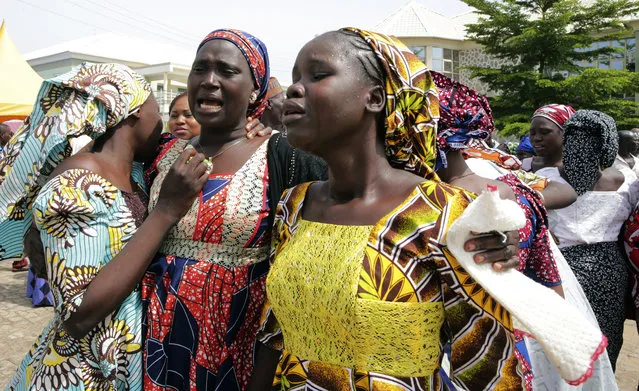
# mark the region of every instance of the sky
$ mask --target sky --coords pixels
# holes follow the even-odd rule
[[[111,32],[162,41],[172,45],[195,50],[200,40],[209,32],[217,28],[228,27],[242,29],[258,37],[267,44],[271,61],[271,73],[286,83],[290,80],[290,73],[297,53],[302,46],[316,35],[342,27],[349,26],[371,28],[405,4],[407,0],[320,0],[315,2],[296,0],[274,0],[270,2],[250,0],[185,0],[179,1],[147,0],[2,0],[0,19],[6,20],[8,32],[22,54],[67,41],[92,35]],[[422,4],[443,15],[455,15],[470,10],[461,0],[417,0]]]

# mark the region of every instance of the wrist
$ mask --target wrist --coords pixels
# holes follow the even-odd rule
[[[171,226],[175,225],[180,219],[182,216],[172,211],[171,208],[165,207],[161,204],[157,204],[155,208],[153,209],[149,215],[149,218],[154,217],[158,219],[168,225]]]

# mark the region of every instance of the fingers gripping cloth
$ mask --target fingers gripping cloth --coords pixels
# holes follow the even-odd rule
[[[541,345],[552,363],[556,366],[561,377],[572,385],[580,385],[592,376],[594,363],[607,346],[607,339],[596,326],[592,325],[578,310],[553,291],[535,282],[513,268],[502,272],[495,272],[490,264],[475,264],[472,253],[464,251],[464,243],[472,237],[472,232],[506,231],[517,230],[525,225],[524,213],[514,201],[500,199],[496,191],[485,191],[467,207],[463,214],[451,225],[446,238],[448,248],[472,277],[478,283],[512,315],[515,331],[536,339]]]

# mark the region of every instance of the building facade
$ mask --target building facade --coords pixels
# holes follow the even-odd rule
[[[394,35],[404,42],[430,69],[440,72],[487,95],[493,94],[484,83],[470,77],[470,72],[462,67],[473,66],[499,68],[507,62],[486,54],[480,45],[466,37],[466,25],[476,23],[479,17],[477,13],[472,11],[451,17],[444,16],[426,7],[415,0],[411,0],[402,7],[375,26],[374,30],[390,35]],[[637,58],[636,43],[639,38],[639,19],[632,17],[626,22],[635,33],[624,40],[599,42],[595,45],[600,47],[607,46],[622,48],[620,52],[605,56],[601,56],[593,62],[585,62],[578,65],[608,69],[636,71]]]
[[[188,76],[194,56],[192,52],[168,44],[120,34],[110,33],[77,39],[25,54],[28,64],[44,79],[54,77],[67,72],[83,62],[106,63],[114,62],[126,65],[142,75],[150,82],[154,94],[159,104],[165,123],[168,118],[168,108],[170,103],[176,95],[186,91],[186,85]]]

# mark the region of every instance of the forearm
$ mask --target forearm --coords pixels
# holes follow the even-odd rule
[[[554,286],[550,287],[550,288],[563,298],[565,298],[563,288],[561,284]]]
[[[248,389],[250,391],[258,391],[271,390],[274,377],[281,354],[281,352],[270,348],[263,344],[258,342],[256,359],[252,376]]]
[[[64,323],[65,328],[74,338],[80,338],[84,336],[109,314],[114,311],[135,288],[142,278],[151,261],[157,252],[163,239],[176,221],[162,213],[151,212],[148,217],[118,255],[102,268],[89,284],[84,294],[81,305]]]

